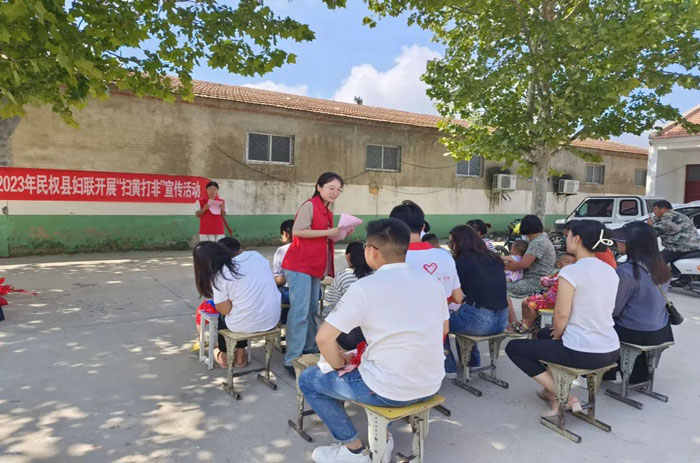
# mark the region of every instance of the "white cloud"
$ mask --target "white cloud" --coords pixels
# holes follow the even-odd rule
[[[244,87],[256,88],[266,90],[292,94],[304,96],[308,96],[308,85],[304,84],[300,85],[289,85],[278,83],[268,80],[262,82],[250,84],[243,84]]]
[[[423,46],[414,45],[409,47],[403,47],[392,68],[385,71],[380,71],[370,64],[363,64],[353,67],[349,76],[345,78],[333,96],[334,100],[353,103],[354,97],[358,96],[363,99],[364,104],[421,113],[437,114],[433,104],[426,94],[427,85],[420,80],[420,76],[425,73],[427,61],[440,57],[440,53]]]

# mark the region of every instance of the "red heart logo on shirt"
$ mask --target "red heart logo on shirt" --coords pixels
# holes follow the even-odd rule
[[[439,266],[435,263],[430,263],[432,264],[424,264],[423,266],[424,270],[431,274],[432,275],[433,274],[437,271],[438,267]]]

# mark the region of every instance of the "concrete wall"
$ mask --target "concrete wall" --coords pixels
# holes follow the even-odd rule
[[[440,235],[444,237],[451,226],[477,216],[490,221],[496,229],[503,229],[509,221],[530,211],[531,181],[518,177],[518,190],[505,195],[491,192],[489,175],[479,178],[457,177],[454,161],[444,155],[437,130],[357,120],[200,98],[193,103],[170,103],[118,94],[106,101],[94,102],[77,114],[80,129],[69,128],[47,109],[30,109],[11,139],[13,166],[205,176],[219,181],[236,234],[245,241],[257,243],[275,241],[280,221],[293,216],[299,204],[311,194],[314,182],[321,172],[331,170],[348,179],[348,186],[334,209],[370,219],[386,215],[400,200],[411,199],[421,204]],[[196,234],[197,221],[190,206],[167,207],[124,204],[46,203],[23,201],[3,201],[6,212],[0,221],[0,255],[5,241],[6,255],[43,252],[171,247],[185,247]],[[645,157],[601,152],[606,168],[605,185],[585,185],[585,161],[567,152],[559,155],[553,166],[581,181],[581,194],[565,197],[549,193],[548,222],[569,213],[584,197],[593,194],[643,193],[643,188],[634,187],[634,168],[646,168]],[[246,140],[248,131],[294,136],[294,166],[246,164]],[[402,146],[402,172],[365,172],[365,144]],[[486,162],[485,172],[489,174],[496,163]]]
[[[648,179],[648,194],[662,197],[673,203],[681,203],[685,202],[686,165],[693,164],[700,164],[700,137],[693,138],[662,140],[652,142],[651,154],[649,158]]]

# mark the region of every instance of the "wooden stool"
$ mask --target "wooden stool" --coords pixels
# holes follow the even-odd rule
[[[320,359],[320,354],[305,354],[295,360],[293,365],[294,367],[296,377],[297,405],[297,414],[296,421],[288,420],[288,425],[294,429],[303,439],[309,442],[312,442],[312,438],[303,430],[303,417],[316,413],[312,410],[304,411],[305,403],[303,394],[299,388],[298,379],[302,372],[307,368],[316,365]]]
[[[199,338],[199,360],[207,365],[209,370],[214,369],[214,356],[213,351],[216,344],[218,329],[218,320],[219,314],[210,314],[204,311],[200,312],[201,319]],[[205,347],[205,332],[208,332],[208,347]],[[207,355],[204,354],[206,349]]]
[[[405,418],[409,421],[413,433],[412,446],[412,455],[406,456],[398,454],[402,461],[413,461],[420,463],[424,462],[424,441],[428,433],[429,419],[429,413],[432,408],[439,406],[445,401],[444,397],[436,395],[430,399],[414,404],[398,407],[383,407],[369,405],[357,402],[352,402],[366,410],[368,421],[368,439],[373,463],[381,463],[386,447],[388,435],[388,426],[391,422]]]
[[[252,333],[236,333],[229,330],[220,330],[218,333],[225,337],[228,352],[227,359],[228,373],[226,382],[222,383],[222,388],[237,400],[241,398],[240,394],[235,391],[233,383],[233,378],[252,373],[264,371],[264,375],[258,374],[258,379],[275,391],[277,386],[270,378],[270,364],[273,346],[275,338],[281,332],[278,327],[268,331]],[[233,351],[237,342],[245,340],[251,342],[258,339],[265,339],[265,362],[264,367],[245,370],[234,374],[233,369],[234,358]],[[248,352],[253,347],[249,345]]]
[[[611,427],[595,418],[595,397],[601,384],[602,376],[605,372],[618,366],[613,364],[597,369],[577,369],[549,362],[543,362],[553,375],[559,407],[557,417],[541,417],[540,423],[561,435],[577,443],[581,443],[581,437],[571,432],[565,428],[565,414],[573,381],[579,376],[585,376],[587,380],[588,392],[588,403],[582,404],[582,408],[588,412],[573,412],[573,415],[607,432],[611,432]]]
[[[615,399],[639,409],[643,409],[643,404],[637,401],[628,398],[629,391],[634,390],[654,398],[663,402],[668,402],[668,397],[659,393],[653,391],[655,370],[658,366],[661,354],[666,349],[675,343],[673,342],[667,342],[659,345],[649,346],[644,346],[621,342],[620,357],[622,380],[619,392],[610,389],[606,389],[605,394]],[[647,363],[649,375],[649,380],[629,386],[629,382],[637,357],[645,352],[647,356]]]
[[[509,335],[504,332],[495,335],[483,336],[468,335],[453,333],[460,349],[461,359],[461,377],[453,380],[453,384],[479,397],[482,396],[482,392],[470,385],[470,371],[471,353],[474,346],[479,342],[488,341],[490,353],[490,365],[473,368],[471,372],[479,372],[479,377],[495,384],[503,388],[508,388],[508,383],[502,380],[497,378],[496,363],[499,357],[501,343]],[[484,373],[485,370],[489,370],[489,373]]]

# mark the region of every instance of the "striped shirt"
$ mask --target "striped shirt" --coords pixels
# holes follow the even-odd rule
[[[338,301],[340,300],[350,286],[357,281],[357,279],[352,268],[347,268],[336,275],[332,284],[327,289],[324,300],[324,306],[323,315],[324,317],[333,310]]]

